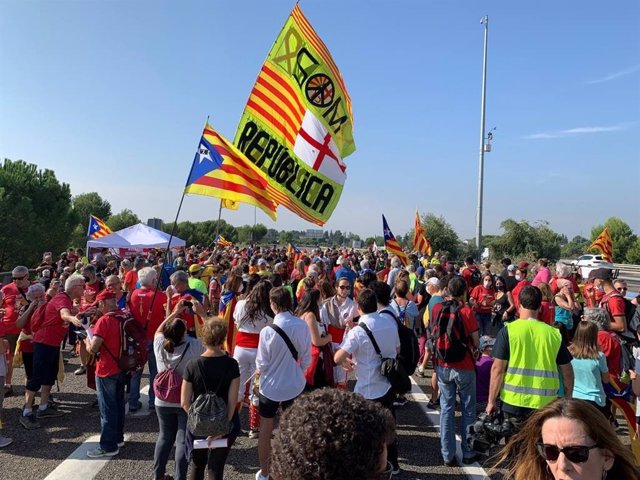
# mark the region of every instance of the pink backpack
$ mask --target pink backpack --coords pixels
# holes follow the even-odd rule
[[[176,370],[178,366],[181,362],[185,354],[189,347],[189,343],[188,342],[175,367],[169,368],[158,374],[156,376],[153,383],[153,390],[156,398],[162,401],[169,403],[179,404],[181,400],[181,388],[183,380],[181,376]],[[167,359],[163,358],[165,365],[168,365]]]

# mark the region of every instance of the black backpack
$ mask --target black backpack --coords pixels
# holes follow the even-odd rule
[[[431,323],[432,323],[432,330],[434,349],[435,354],[440,361],[448,363],[459,362],[464,360],[469,350],[467,337],[459,309],[460,307],[457,301],[450,300],[443,303],[441,309]]]
[[[479,269],[475,268],[476,269],[471,269],[471,275],[470,279],[471,287],[474,287],[481,284],[482,280],[482,275]]]
[[[397,322],[400,345],[400,351],[397,357],[402,364],[408,376],[411,375],[415,372],[419,359],[419,347],[417,338],[413,330],[405,326],[403,322],[400,321],[393,311],[388,309],[384,309],[378,313],[390,315]]]

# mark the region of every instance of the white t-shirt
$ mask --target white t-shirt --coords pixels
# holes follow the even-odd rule
[[[348,332],[340,348],[352,355],[355,362],[356,383],[354,392],[362,395],[366,398],[372,400],[383,397],[391,387],[390,381],[380,373],[381,361],[364,329],[360,327],[356,327]],[[372,313],[360,317],[359,324],[366,324],[373,335],[380,350],[383,358],[396,358],[400,343],[397,324],[391,316]]]
[[[345,300],[342,304],[339,304],[334,297],[325,302],[320,309],[320,321],[326,325],[332,324],[329,314],[328,303],[330,302],[338,307],[340,318],[340,324],[345,329],[347,320],[352,320],[359,315],[358,314],[357,306],[356,302],[348,297]]]
[[[250,333],[258,333],[265,327],[273,323],[273,318],[264,314],[262,314],[253,319],[253,323],[250,319],[247,319],[243,322],[245,314],[245,310],[247,299],[242,299],[237,302],[234,311],[233,315],[235,323],[239,331]]]
[[[198,339],[185,335],[183,343],[175,347],[174,352],[169,354],[163,347],[163,343],[166,338],[160,333],[154,337],[153,346],[158,374],[170,368],[175,368],[176,372],[183,377],[185,369],[191,359],[199,357],[205,350],[204,346]],[[169,403],[160,400],[156,397],[154,402],[155,406],[168,407],[180,407],[180,404]],[[184,358],[180,359],[184,352]]]

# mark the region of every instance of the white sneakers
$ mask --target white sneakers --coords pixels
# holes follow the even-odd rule
[[[261,470],[259,470],[256,474],[255,479],[258,480],[270,480],[270,477],[268,476],[263,475]]]

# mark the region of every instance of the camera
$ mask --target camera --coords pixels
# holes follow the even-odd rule
[[[520,422],[513,418],[506,418],[500,413],[487,414],[482,412],[478,417],[475,423],[468,427],[467,440],[470,449],[481,455],[488,457],[493,453],[492,450],[498,448],[502,439],[511,436],[516,433],[520,426]]]
[[[194,307],[193,306],[193,303],[190,301],[185,301],[187,300],[183,301],[183,306],[190,308]]]

